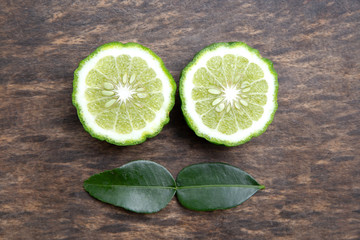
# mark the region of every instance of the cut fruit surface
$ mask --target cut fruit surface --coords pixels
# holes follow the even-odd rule
[[[209,141],[218,144],[229,146],[235,146],[247,142],[253,137],[260,135],[264,132],[273,119],[277,106],[277,94],[278,88],[277,75],[272,66],[272,62],[267,59],[261,57],[258,51],[241,42],[234,42],[230,43],[215,43],[201,50],[187,66],[183,71],[180,81],[180,95],[182,103],[182,110],[188,124],[195,132],[198,136],[206,138]]]
[[[123,44],[118,42],[112,42],[101,46],[80,63],[74,74],[73,91],[73,104],[77,109],[79,118],[85,129],[94,137],[118,145],[132,145],[140,143],[158,134],[162,128],[169,120],[169,113],[174,104],[176,84],[160,58],[148,48],[136,43]]]

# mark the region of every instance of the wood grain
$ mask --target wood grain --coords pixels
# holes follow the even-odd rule
[[[360,58],[360,1],[278,1],[274,0],[252,1],[17,1],[5,0],[0,2],[0,202],[0,239],[360,239],[360,129]],[[170,122],[159,135],[140,145],[128,147],[118,147],[92,138],[83,130],[71,101],[73,73],[78,63],[100,45],[110,41],[137,42],[150,48],[161,57],[177,82],[181,71],[197,52],[212,42],[242,41],[259,50],[263,56],[272,60],[279,75],[279,107],[273,122],[264,134],[241,146],[229,148],[214,145],[196,137],[186,124],[182,116],[178,94]],[[147,215],[135,214],[100,202],[90,197],[82,188],[82,182],[94,173],[114,168],[136,159],[153,160],[165,166],[175,176],[184,167],[192,163],[222,161],[242,168],[267,187],[242,205],[230,210],[201,213],[184,209],[173,199],[169,205],[159,213]]]

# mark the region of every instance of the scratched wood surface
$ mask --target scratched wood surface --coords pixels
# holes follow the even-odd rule
[[[0,213],[0,239],[360,239],[360,107],[360,1],[352,1],[156,1],[18,1],[2,0],[0,4]],[[243,41],[260,51],[263,56],[272,60],[279,75],[279,107],[273,122],[264,134],[241,146],[229,148],[214,145],[199,138],[188,128],[181,114],[178,93],[170,122],[159,135],[138,146],[119,147],[91,138],[81,125],[71,101],[73,73],[78,63],[100,45],[111,41],[138,42],[150,48],[161,57],[177,83],[181,71],[197,52],[211,43],[225,41]],[[267,187],[242,205],[229,210],[202,213],[190,211],[181,207],[175,198],[159,213],[146,215],[136,214],[100,202],[90,197],[82,188],[82,182],[90,176],[101,171],[114,168],[136,159],[146,159],[156,161],[169,169],[174,176],[184,167],[192,163],[222,161],[242,168]]]

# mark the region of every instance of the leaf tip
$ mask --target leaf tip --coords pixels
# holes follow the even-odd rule
[[[87,179],[86,181],[83,182],[83,187],[87,192],[88,190],[89,184]]]
[[[265,189],[265,186],[263,185],[259,185],[259,189],[261,190]]]

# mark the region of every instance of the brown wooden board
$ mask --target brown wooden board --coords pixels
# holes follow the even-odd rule
[[[281,1],[273,0],[251,1],[22,1],[2,0],[0,7],[0,239],[360,239],[360,233],[360,30],[360,1]],[[196,136],[186,124],[181,113],[178,92],[170,122],[159,135],[138,146],[120,147],[93,139],[83,128],[79,121],[71,100],[73,73],[78,63],[100,45],[111,41],[138,42],[150,48],[161,57],[178,84],[181,71],[198,51],[213,42],[242,41],[259,50],[263,56],[272,60],[279,77],[278,111],[273,122],[264,134],[241,146],[229,148],[212,144]],[[267,188],[234,209],[211,212],[194,212],[181,207],[175,198],[160,213],[144,215],[132,213],[95,200],[83,190],[82,182],[93,174],[120,166],[136,159],[147,159],[162,164],[175,176],[184,166],[207,161],[228,163],[245,170]]]

